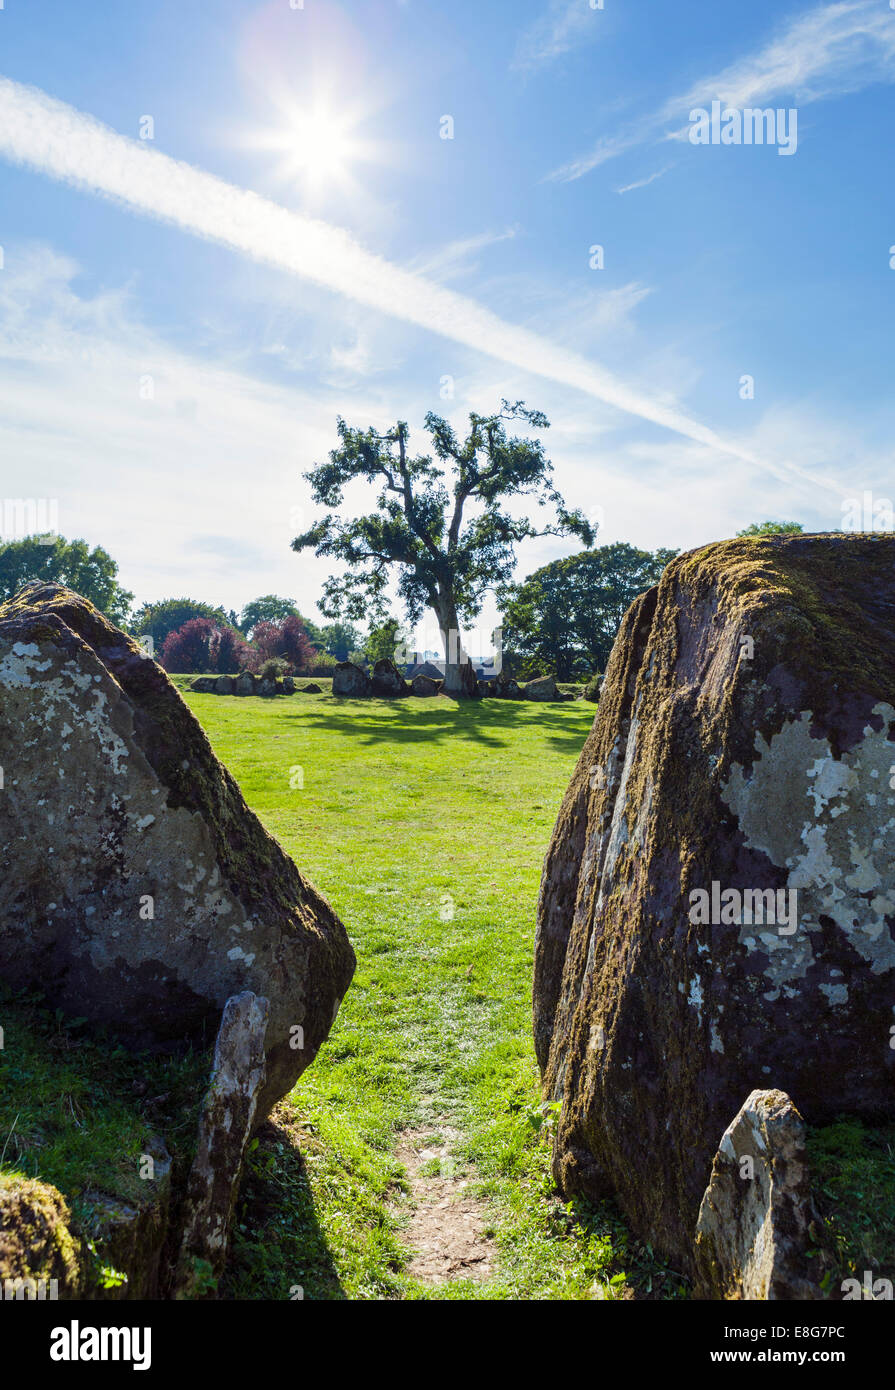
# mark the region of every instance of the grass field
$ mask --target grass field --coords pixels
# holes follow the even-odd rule
[[[485,1297],[563,1298],[622,1296],[626,1270],[646,1289],[670,1295],[679,1285],[626,1237],[613,1212],[559,1203],[549,1175],[550,1112],[541,1107],[531,1040],[531,971],[536,900],[543,856],[564,790],[593,718],[593,705],[578,703],[554,706],[489,701],[463,705],[446,700],[340,701],[327,694],[271,699],[186,695],[252,808],[342,916],[358,954],[358,969],[329,1040],[253,1153],[225,1294],[240,1298],[286,1297],[298,1286],[306,1298]],[[487,1201],[497,1260],[490,1280],[425,1287],[403,1272],[408,1253],[401,1234],[409,1209],[401,1166],[394,1156],[398,1136],[407,1129],[437,1140],[450,1133],[451,1160]]]

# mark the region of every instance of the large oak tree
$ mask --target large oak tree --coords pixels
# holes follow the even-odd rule
[[[539,440],[509,435],[509,422],[520,421],[538,431],[549,426],[544,414],[503,400],[500,411],[488,417],[471,412],[467,436],[461,441],[446,420],[430,412],[424,421],[432,442],[432,454],[410,454],[408,425],[401,420],[387,434],[351,427],[340,417],[337,425],[340,443],[325,462],[306,473],[316,503],[330,512],[291,544],[296,551],[314,547],[316,554],[341,561],[347,569],[327,579],[319,606],[325,615],[357,620],[385,615],[388,586],[394,577],[409,623],[416,624],[428,608],[436,616],[445,651],[445,692],[460,695],[475,692],[475,673],[460,645],[459,633],[480,611],[487,592],[511,581],[518,542],[534,537],[575,535],[590,547],[594,532],[581,511],[569,511],[551,482],[552,467]],[[375,487],[373,510],[348,519],[335,515],[348,485],[360,479]],[[533,499],[538,508],[550,508],[554,519],[539,528],[527,516],[513,516],[504,503],[513,498]]]

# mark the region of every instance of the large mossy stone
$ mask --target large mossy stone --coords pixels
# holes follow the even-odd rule
[[[234,779],[215,757],[205,733],[161,668],[81,597],[57,585],[30,585],[0,608],[0,764],[4,771],[0,826],[8,866],[0,881],[0,977],[13,988],[42,987],[51,1006],[105,1026],[132,1049],[210,1043],[226,1000],[247,988],[270,999],[266,1088],[258,1107],[259,1121],[294,1084],[327,1035],[354,970],[353,953],[342,923],[248,808]],[[302,1030],[303,1047],[294,1047],[295,1028]]]
[[[895,1115],[895,1052],[890,1045],[895,987],[895,536],[838,534],[735,540],[705,547],[672,560],[657,587],[638,598],[626,614],[609,663],[596,718],[565,798],[543,869],[536,946],[534,1000],[535,1043],[548,1094],[563,1100],[553,1169],[564,1192],[617,1197],[636,1233],[690,1267],[693,1231],[719,1137],[755,1086],[786,1092],[809,1124],[822,1124],[845,1112],[875,1120]],[[784,920],[759,921],[769,901],[744,897],[771,890]]]
[[[364,698],[370,695],[372,688],[372,682],[366,672],[352,663],[348,661],[337,663],[333,671],[332,694],[336,697]]]

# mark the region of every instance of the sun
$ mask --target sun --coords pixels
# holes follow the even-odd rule
[[[277,156],[276,176],[280,181],[302,186],[307,194],[315,196],[334,189],[345,189],[354,183],[356,168],[360,163],[377,159],[375,147],[360,134],[361,123],[357,112],[339,109],[325,101],[318,101],[304,109],[291,105],[280,110],[277,126],[263,133],[253,143]]]

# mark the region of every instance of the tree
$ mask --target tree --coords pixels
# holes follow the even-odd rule
[[[28,581],[55,582],[64,584],[90,601],[111,621],[120,627],[127,623],[134,595],[121,587],[117,579],[118,565],[102,547],[96,546],[91,550],[83,539],[68,541],[58,535],[45,542],[33,536],[0,544],[0,598],[9,598]]]
[[[292,615],[299,615],[295,600],[288,598],[284,598],[274,595],[265,595],[249,602],[243,609],[238,624],[239,628],[245,635],[250,637],[255,626],[261,622],[277,622]]]
[[[400,624],[395,618],[389,618],[383,624],[371,628],[364,642],[364,652],[370,664],[374,664],[378,661],[384,659],[394,661],[400,635]]]
[[[736,533],[737,537],[764,536],[797,533],[803,533],[804,529],[802,524],[794,522],[783,522],[765,521],[760,523],[753,523]]]
[[[519,419],[535,430],[549,427],[544,414],[504,401],[497,415],[469,415],[469,431],[462,443],[445,420],[430,412],[425,417],[435,456],[408,454],[409,426],[401,420],[386,434],[349,427],[341,417],[337,423],[340,445],[330,453],[329,460],[306,473],[315,501],[331,512],[291,543],[296,552],[313,547],[317,556],[329,556],[346,563],[348,570],[327,580],[319,607],[327,617],[385,618],[387,586],[393,575],[410,624],[415,625],[427,608],[435,614],[446,653],[444,692],[457,695],[475,693],[475,672],[460,647],[459,627],[480,613],[486,591],[511,581],[517,542],[533,537],[578,535],[587,547],[593,543],[593,531],[581,511],[569,511],[550,481],[552,467],[539,441],[508,436],[506,424]],[[345,486],[358,478],[379,486],[374,512],[347,520],[331,514],[342,503]],[[500,503],[510,497],[526,497],[554,509],[556,521],[538,530],[528,518],[515,518]]]
[[[553,672],[559,680],[570,680],[575,672],[603,672],[624,613],[636,596],[657,582],[666,564],[678,552],[664,549],[651,553],[620,541],[550,563],[533,573],[521,584],[503,586],[498,595],[503,611],[503,646],[511,661],[517,658],[528,665]]]
[[[230,674],[257,664],[257,656],[237,632],[227,625],[221,626],[205,616],[190,619],[179,628],[169,633],[165,639],[160,657],[161,663],[168,672]]]
[[[357,629],[353,624],[345,622],[335,622],[320,629],[320,640],[316,645],[321,645],[326,652],[336,657],[337,661],[344,661],[348,659],[350,651],[359,647],[361,640]]]
[[[213,625],[222,626],[228,625],[228,618],[223,609],[203,602],[187,598],[171,598],[152,603],[143,604],[134,615],[131,627],[137,636],[151,636],[155,652],[162,652],[168,634],[177,630],[191,619],[208,619]]]
[[[253,630],[253,645],[263,660],[280,658],[290,666],[293,672],[301,671],[313,663],[316,652],[309,639],[302,620],[297,614],[291,614],[277,622],[262,621],[256,624]]]

